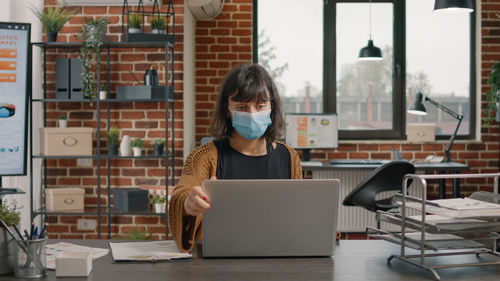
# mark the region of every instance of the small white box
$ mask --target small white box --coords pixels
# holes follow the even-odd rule
[[[92,142],[93,128],[78,127],[58,128],[40,128],[40,153],[43,155],[52,155],[56,156],[63,155],[88,156],[92,155]]]
[[[92,258],[89,252],[60,252],[56,257],[56,277],[88,277],[92,269]]]
[[[411,142],[431,142],[435,141],[435,129],[436,125],[434,124],[413,124],[409,123],[411,124],[407,124],[407,140]]]
[[[52,211],[83,211],[84,207],[84,194],[85,192],[83,188],[46,188],[46,206],[47,210]]]

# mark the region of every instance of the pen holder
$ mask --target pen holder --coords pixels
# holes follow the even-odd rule
[[[15,276],[21,278],[36,278],[45,276],[47,271],[46,266],[46,246],[47,237],[42,239],[30,240],[17,240],[15,254],[16,252],[15,261]]]

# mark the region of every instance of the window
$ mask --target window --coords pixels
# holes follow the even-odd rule
[[[254,0],[255,15],[254,38],[254,58],[271,72],[278,84],[286,112],[335,112],[339,114],[340,139],[404,139],[406,123],[437,123],[437,138],[447,138],[455,128],[457,120],[430,104],[426,104],[429,115],[421,117],[407,115],[406,109],[419,91],[464,116],[459,132],[459,138],[474,138],[475,106],[474,67],[474,13],[447,15],[432,13],[434,0],[373,0],[371,4],[371,27],[370,22],[370,3],[366,0],[332,0],[328,1],[276,0]],[[375,62],[364,62],[357,60],[359,50],[366,45],[371,34],[374,44],[382,50],[384,60]]]

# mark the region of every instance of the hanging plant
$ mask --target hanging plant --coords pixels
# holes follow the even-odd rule
[[[83,86],[83,90],[84,98],[91,100],[96,97],[98,88],[97,87],[96,76],[100,71],[101,58],[100,57],[100,49],[103,43],[103,39],[105,34],[106,26],[109,22],[106,18],[97,19],[91,18],[86,18],[85,22],[80,31],[80,38],[82,41],[82,45],[80,48],[80,55],[78,57],[82,64],[82,72],[81,79]],[[91,72],[91,68],[94,63],[96,63],[96,69],[95,73]]]
[[[486,126],[490,124],[492,120],[494,120],[493,114],[498,111],[499,94],[500,88],[500,61],[499,63],[494,64],[488,77],[487,84],[491,87],[486,93],[486,100],[487,104],[484,110],[484,114],[487,116],[482,119],[486,122]]]

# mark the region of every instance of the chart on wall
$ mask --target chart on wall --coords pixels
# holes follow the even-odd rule
[[[338,147],[338,120],[336,114],[315,114],[287,113],[285,116],[285,122],[286,124],[285,129],[286,143],[294,148],[334,148]]]
[[[28,75],[30,28],[30,24],[0,22],[0,176],[5,175],[21,175],[26,174],[26,163],[27,125],[28,79]]]

